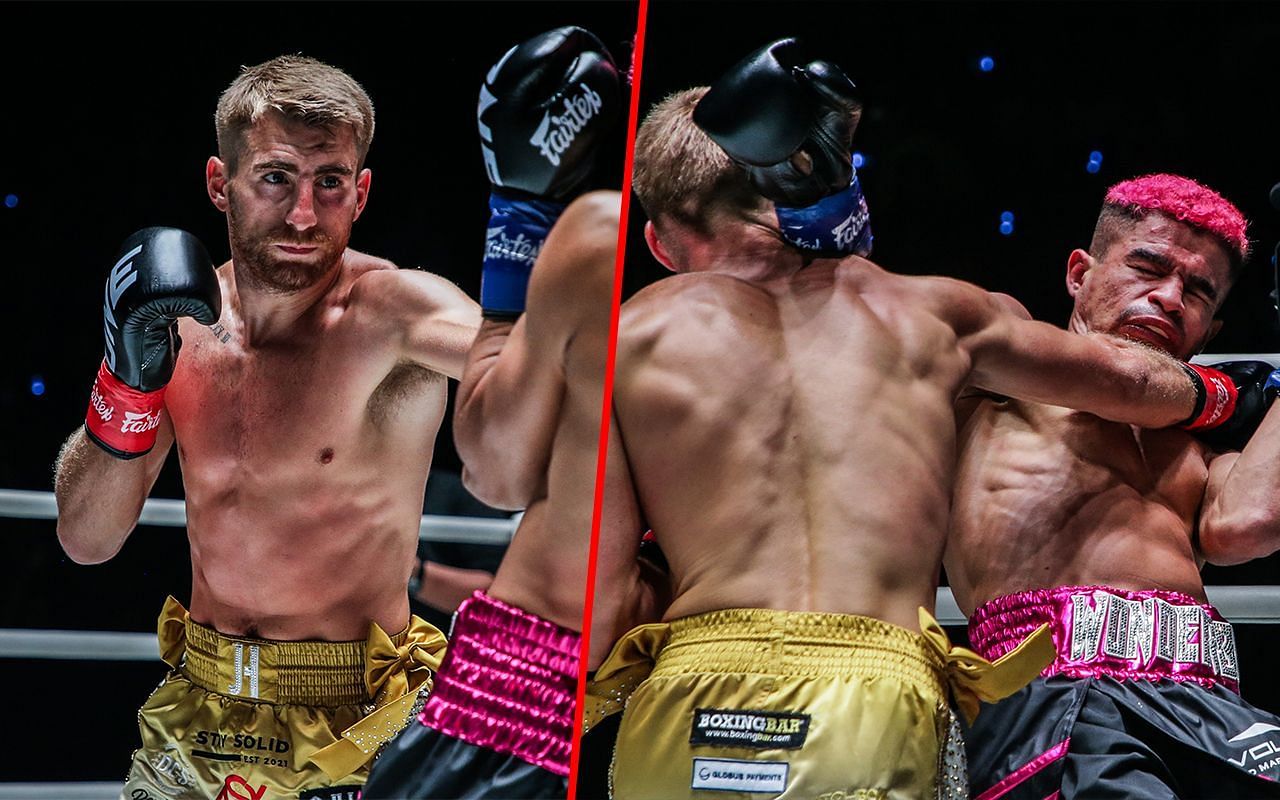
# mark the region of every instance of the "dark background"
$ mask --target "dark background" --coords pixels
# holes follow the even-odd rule
[[[369,91],[378,117],[367,165],[373,172],[370,200],[351,237],[354,248],[444,275],[477,297],[488,193],[474,116],[483,74],[512,44],[562,24],[579,24],[599,35],[624,69],[629,62],[638,5],[632,2],[520,3],[5,3],[5,69],[0,81],[0,257],[5,284],[0,296],[0,328],[4,355],[0,369],[1,488],[51,490],[51,467],[61,442],[84,418],[88,392],[102,355],[103,282],[120,244],[131,231],[149,225],[181,226],[200,237],[217,264],[229,257],[224,218],[207,199],[203,178],[206,159],[216,152],[213,117],[217,97],[245,65],[299,51],[345,69]],[[122,780],[137,739],[136,709],[165,674],[161,662],[2,661],[0,673],[11,688],[6,713],[24,721],[0,762],[0,780]],[[182,529],[139,527],[116,558],[99,566],[75,566],[60,552],[51,521],[5,520],[5,579],[0,590],[0,627],[152,631],[165,594],[189,598],[191,563]],[[445,419],[427,492],[430,512],[451,514],[477,510],[456,485],[459,463]],[[625,132],[619,129],[599,172],[601,185],[619,186]],[[152,493],[159,498],[183,496],[175,455]],[[34,375],[45,383],[43,396],[30,391]]]
[[[863,93],[864,112],[854,145],[868,160],[859,170],[875,236],[873,260],[896,273],[952,275],[1016,297],[1039,319],[1065,325],[1071,306],[1064,284],[1066,258],[1073,247],[1087,247],[1105,190],[1119,180],[1151,172],[1175,172],[1205,182],[1238,205],[1250,221],[1256,255],[1224,306],[1225,328],[1207,349],[1213,352],[1280,352],[1280,326],[1268,295],[1274,286],[1269,258],[1280,235],[1280,215],[1268,202],[1269,189],[1280,179],[1280,105],[1276,90],[1276,46],[1280,39],[1280,8],[1259,3],[986,2],[705,3],[650,0],[641,86],[641,114],[672,91],[709,83],[747,53],[779,37],[798,36],[818,55],[841,65]],[[1273,712],[1280,712],[1280,691],[1271,684],[1274,626],[1238,627],[1244,697]],[[635,202],[630,221],[624,292],[628,294],[668,273],[651,258],[641,236],[644,214]],[[1275,556],[1233,568],[1205,568],[1206,584],[1275,584],[1279,560]],[[1003,210],[1016,215],[1012,236],[997,231]],[[1098,174],[1085,171],[1091,150],[1104,155]],[[991,73],[978,69],[983,55],[995,59]]]

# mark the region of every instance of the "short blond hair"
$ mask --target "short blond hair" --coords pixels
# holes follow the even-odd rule
[[[715,213],[745,215],[760,208],[765,201],[748,182],[745,172],[692,121],[692,111],[709,87],[696,87],[670,95],[651,110],[637,132],[634,159],[633,188],[649,219],[658,225],[666,217],[706,232]]]
[[[245,132],[268,112],[274,110],[288,118],[310,126],[329,127],[349,124],[354,131],[359,165],[363,165],[372,140],[374,129],[374,109],[370,98],[362,86],[342,70],[309,57],[298,55],[283,55],[252,67],[242,67],[240,74],[219,98],[215,118],[219,156],[234,174],[243,147]]]

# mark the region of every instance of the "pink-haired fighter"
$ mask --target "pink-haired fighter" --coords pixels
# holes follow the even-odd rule
[[[970,641],[985,657],[997,658],[1043,622],[1050,625],[1059,655],[1034,683],[983,712],[966,734],[973,794],[979,798],[1113,797],[1280,797],[1280,784],[1255,777],[1280,778],[1280,760],[1264,755],[1280,744],[1280,718],[1247,705],[1238,695],[1239,672],[1231,626],[1207,602],[1199,569],[1205,562],[1236,563],[1280,549],[1280,477],[1273,463],[1280,443],[1280,418],[1265,412],[1275,393],[1272,365],[1253,361],[1219,365],[1239,387],[1236,412],[1229,422],[1199,440],[1178,429],[1144,430],[1043,403],[974,394],[960,402],[959,463],[945,565],[957,601],[970,618]],[[1089,250],[1073,249],[1067,263],[1067,288],[1075,300],[1069,328],[1080,333],[1119,335],[1185,359],[1199,351],[1222,324],[1214,317],[1248,253],[1245,219],[1218,193],[1179,175],[1150,175],[1117,184],[1107,194]]]

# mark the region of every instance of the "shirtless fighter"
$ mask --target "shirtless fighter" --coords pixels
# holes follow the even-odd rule
[[[480,297],[485,319],[468,356],[455,410],[455,441],[464,463],[463,481],[478,498],[493,506],[526,511],[490,587],[464,602],[454,618],[449,649],[423,713],[390,745],[374,766],[364,798],[564,798],[569,774],[607,350],[620,200],[617,191],[582,194],[601,142],[616,121],[622,104],[617,70],[600,40],[582,28],[563,27],[536,36],[508,51],[488,74],[480,93],[479,122],[485,160],[493,190]],[[552,159],[539,148],[537,132],[550,125],[563,144]]]
[[[651,110],[637,137],[634,188],[648,216],[645,237],[655,257],[678,275],[648,286],[623,305],[613,404],[643,514],[669,561],[674,593],[663,624],[643,626],[622,639],[596,674],[593,695],[624,694],[652,668],[626,704],[615,752],[613,786],[618,798],[711,797],[714,790],[792,798],[960,796],[964,790],[963,761],[948,703],[952,694],[966,714],[1025,683],[1051,656],[1042,637],[997,668],[951,644],[931,615],[947,527],[956,435],[953,401],[965,385],[1084,408],[1103,417],[1157,427],[1206,419],[1196,412],[1197,377],[1160,352],[1104,335],[1071,333],[1015,314],[1014,303],[953,279],[894,276],[865,258],[870,241],[866,210],[851,165],[852,134],[860,111],[853,86],[836,66],[805,55],[792,39],[753,52],[710,88],[679,92]],[[636,554],[601,549],[599,570]]]
[[[348,249],[350,231],[369,198],[370,170],[362,168],[375,125],[368,94],[347,74],[310,58],[284,56],[244,70],[218,100],[218,154],[206,164],[208,196],[227,217],[231,260],[215,270],[201,244],[181,230],[149,228],[128,237],[108,278],[105,313],[106,355],[93,390],[85,428],[70,436],[57,462],[58,536],[68,555],[80,564],[107,561],[122,547],[174,441],[183,473],[193,574],[190,614],[170,597],[159,621],[161,655],[173,670],[139,713],[142,739],[124,790],[124,797],[307,796],[317,787],[359,789],[374,751],[406,723],[443,649],[443,634],[409,614],[407,591],[433,443],[446,407],[446,377],[458,377],[480,321],[478,306],[447,280]]]
[[[1280,797],[1280,785],[1251,776],[1280,777],[1273,751],[1280,719],[1251,707],[1238,696],[1239,671],[1231,626],[1207,603],[1199,569],[1205,561],[1230,565],[1280,549],[1280,486],[1274,462],[1280,442],[1280,417],[1264,413],[1274,395],[1272,365],[1258,361],[1222,365],[1240,385],[1239,412],[1205,444],[1178,430],[1143,430],[1037,402],[977,395],[961,402],[960,457],[945,568],[958,603],[970,618],[970,639],[984,656],[996,658],[1042,622],[1051,626],[1058,657],[1033,684],[984,712],[967,735],[973,788],[985,798],[1106,797]],[[1067,288],[1075,300],[1069,327],[1082,335],[1109,332],[1185,359],[1198,352],[1222,323],[1213,318],[1247,255],[1246,223],[1239,211],[1215,192],[1184,177],[1151,175],[1120,183],[1109,190],[1088,251],[1073,249],[1067,261]]]

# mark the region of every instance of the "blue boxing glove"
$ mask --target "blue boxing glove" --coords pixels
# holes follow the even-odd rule
[[[782,39],[766,45],[739,62],[712,85],[694,110],[693,121],[745,171],[755,190],[774,203],[782,238],[799,249],[825,255],[870,254],[872,242],[867,205],[852,163],[852,139],[862,111],[856,87],[834,63],[809,59],[795,39]]]
[[[481,88],[477,115],[485,165],[492,187],[481,288],[481,307],[486,318],[513,319],[523,312],[529,275],[549,231],[570,200],[586,186],[601,140],[620,115],[621,93],[616,67],[600,40],[582,28],[567,26],[541,34],[513,47],[491,68]]]

